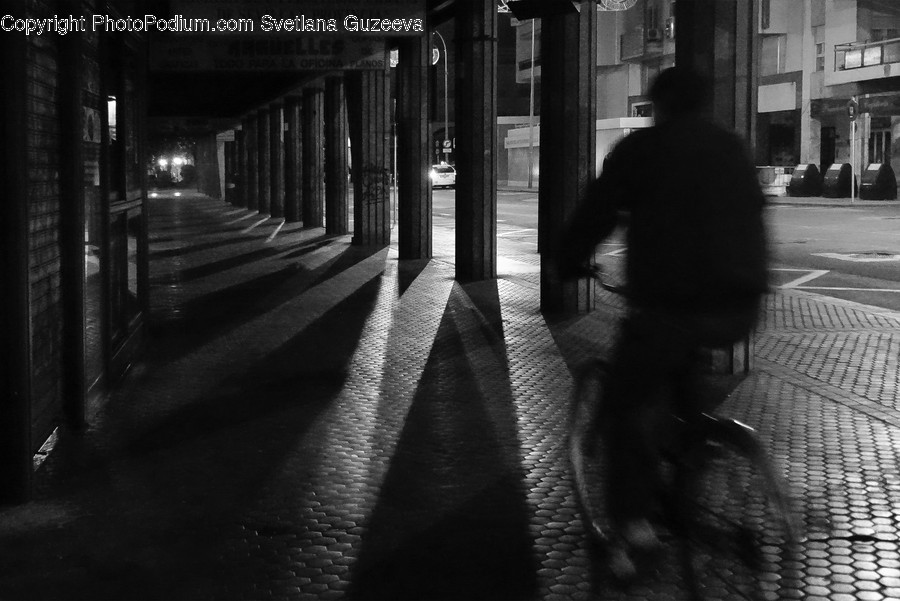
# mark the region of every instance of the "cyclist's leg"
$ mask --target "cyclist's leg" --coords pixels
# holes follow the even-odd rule
[[[645,520],[653,513],[658,487],[659,460],[654,429],[666,402],[666,390],[672,361],[670,343],[656,325],[639,315],[628,317],[623,327],[623,332],[611,367],[609,393],[605,398],[605,410],[604,437],[607,442],[609,475],[607,503],[610,516],[615,528],[621,531],[637,521]]]

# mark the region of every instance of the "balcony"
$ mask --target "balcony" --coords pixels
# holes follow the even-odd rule
[[[826,85],[833,85],[900,76],[900,38],[896,38],[877,42],[855,43],[840,44],[835,46],[835,58],[834,73],[826,75]]]

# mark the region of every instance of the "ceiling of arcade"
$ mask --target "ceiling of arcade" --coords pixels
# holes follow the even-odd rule
[[[190,19],[209,19],[214,26],[224,17],[232,27],[237,19],[252,19],[254,32],[210,33],[148,30],[150,71],[148,80],[149,114],[151,118],[185,117],[200,120],[224,121],[237,118],[258,106],[272,101],[327,73],[365,67],[372,58],[382,56],[389,39],[384,33],[347,31],[356,24],[343,21],[349,14],[364,18],[416,19],[435,24],[450,18],[455,0],[213,0],[152,0],[139,6],[129,0],[117,5],[122,15],[154,14],[161,19],[185,18],[185,22],[174,25],[190,29]],[[398,35],[414,35],[415,24],[409,32],[401,31]]]

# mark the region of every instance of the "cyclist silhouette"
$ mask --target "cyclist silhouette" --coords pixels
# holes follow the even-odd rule
[[[750,334],[757,318],[760,301],[767,290],[767,251],[763,216],[764,200],[752,161],[738,136],[711,122],[703,114],[710,90],[705,79],[691,69],[676,67],[663,71],[652,84],[649,96],[654,105],[655,126],[636,131],[622,139],[605,159],[601,175],[591,185],[562,233],[558,268],[563,279],[583,275],[593,257],[596,245],[614,231],[620,214],[627,216],[626,288],[630,306],[610,366],[610,382],[603,395],[605,424],[599,424],[608,454],[609,483],[606,498],[607,509],[621,549],[632,560],[660,546],[650,523],[656,500],[659,461],[655,454],[653,420],[664,412],[698,410],[712,404],[700,378],[701,349],[729,345]]]

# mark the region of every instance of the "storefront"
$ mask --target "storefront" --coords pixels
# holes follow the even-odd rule
[[[863,169],[874,163],[889,163],[896,174],[900,172],[900,151],[897,141],[900,136],[900,91],[875,94],[865,94],[856,97],[858,108],[856,120],[855,154],[858,158],[858,169]],[[828,165],[835,162],[846,163],[851,162],[851,120],[848,113],[848,105],[851,98],[814,99],[811,103],[812,135],[818,134],[816,141],[819,148],[820,166],[827,169]]]
[[[92,418],[108,389],[134,359],[144,331],[147,305],[147,240],[144,207],[146,192],[144,161],[144,40],[138,34],[93,32],[90,27],[64,35],[3,32],[4,57],[2,130],[6,161],[2,173],[5,264],[3,270],[5,341],[3,380],[7,394],[0,405],[0,479],[4,500],[27,497],[34,455],[63,422],[77,429]],[[71,15],[116,14],[106,3],[90,0],[12,0],[4,7],[18,18],[49,19],[61,11]]]

